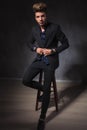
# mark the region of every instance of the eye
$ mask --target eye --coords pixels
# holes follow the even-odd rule
[[[41,17],[45,17],[43,14]]]
[[[36,16],[36,18],[39,18],[39,16]]]

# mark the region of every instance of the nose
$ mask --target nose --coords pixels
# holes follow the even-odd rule
[[[40,20],[42,20],[42,17],[40,17]]]

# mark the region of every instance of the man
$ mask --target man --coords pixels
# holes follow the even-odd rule
[[[41,2],[40,3],[36,3],[33,5],[33,9],[35,17],[36,22],[37,24],[36,26],[32,28],[32,30],[29,43],[28,44],[31,50],[35,52],[36,52],[37,56],[36,57],[32,63],[29,67],[24,76],[23,80],[23,84],[30,87],[37,89],[39,89],[43,91],[43,98],[42,103],[41,112],[37,128],[37,130],[44,130],[45,126],[45,120],[48,107],[50,98],[50,91],[51,81],[52,77],[55,72],[55,70],[58,66],[59,65],[59,61],[58,54],[64,50],[69,47],[68,41],[65,35],[61,30],[60,26],[50,22],[47,19],[46,10],[47,12],[47,6],[45,3]],[[44,73],[44,82],[43,86],[38,82],[33,80],[34,78],[40,71],[43,71]],[[61,43],[61,45],[59,47],[58,44],[59,40]]]

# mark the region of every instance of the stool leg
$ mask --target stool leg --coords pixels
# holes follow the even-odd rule
[[[54,97],[56,109],[57,113],[58,111],[58,98],[57,87],[55,79],[55,75],[54,74],[53,81],[53,85],[54,93]]]
[[[36,105],[35,110],[37,111],[39,109],[38,106],[39,105],[38,98],[40,95],[40,90],[38,90],[37,93],[36,101]]]
[[[53,87],[54,94],[54,98],[56,109],[57,113],[58,111],[58,99],[57,88],[55,78],[55,74],[52,79]],[[41,92],[40,90],[37,91],[36,104],[35,108],[36,112],[39,108],[38,109],[39,104],[38,97],[40,96]],[[40,72],[39,81],[41,84],[42,82],[42,78],[43,72]]]

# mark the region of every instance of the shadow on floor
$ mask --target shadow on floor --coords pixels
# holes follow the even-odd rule
[[[86,89],[86,85],[84,84],[85,85],[81,84],[80,85],[72,86],[68,86],[65,88],[63,88],[65,89],[59,92],[58,93],[58,110],[59,108],[58,112],[54,111],[50,112],[52,113],[47,117],[47,122],[48,122],[57,116],[66,108],[80,96],[80,94],[82,94]],[[52,107],[54,105],[53,102],[52,102],[49,107]]]
[[[22,122],[24,123],[12,123],[8,124],[10,123],[3,125],[5,124],[1,124],[0,127],[1,130],[35,130],[36,129],[36,125],[34,121],[34,123],[26,123]]]

